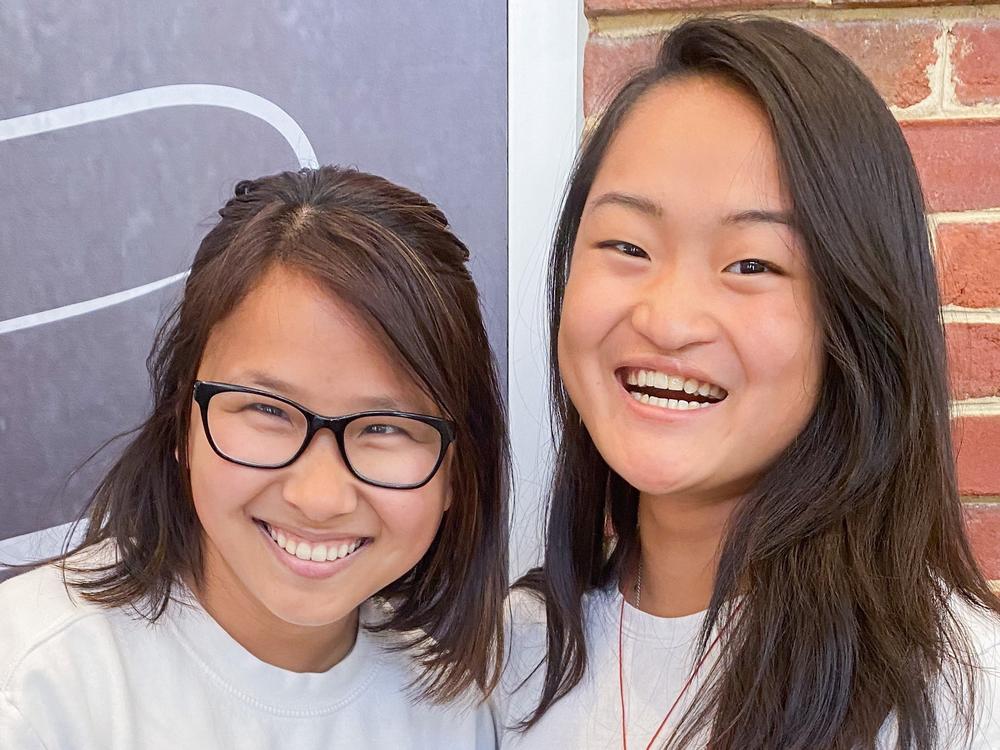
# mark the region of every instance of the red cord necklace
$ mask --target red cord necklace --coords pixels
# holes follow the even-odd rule
[[[720,640],[723,634],[722,628],[718,633],[696,664],[647,745],[645,750],[651,750],[652,746],[677,706],[693,682],[701,668]],[[622,750],[627,750],[627,727],[625,699],[623,659],[623,628],[625,604],[625,597],[623,593],[619,622],[618,647],[619,683],[621,706]],[[641,558],[637,570],[635,593],[635,609],[639,608],[641,589]]]

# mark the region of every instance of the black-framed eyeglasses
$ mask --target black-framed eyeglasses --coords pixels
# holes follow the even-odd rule
[[[326,428],[334,434],[344,463],[355,477],[368,484],[389,489],[416,489],[428,483],[436,473],[454,436],[453,422],[433,416],[390,410],[365,411],[337,417],[322,416],[289,399],[262,390],[227,383],[195,381],[194,400],[199,405],[208,443],[221,458],[240,465],[264,469],[279,469],[289,466],[304,452],[318,430]]]

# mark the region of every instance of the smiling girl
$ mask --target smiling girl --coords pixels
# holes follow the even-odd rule
[[[495,680],[506,569],[506,443],[500,393],[463,244],[452,234],[442,213],[424,198],[380,178],[351,170],[326,167],[241,182],[197,253],[180,305],[161,331],[150,363],[155,399],[151,415],[95,492],[85,539],[73,556],[7,581],[0,591],[0,745],[21,748],[494,747],[493,722],[479,699]]]
[[[501,694],[505,748],[711,747],[715,750],[1000,747],[998,602],[974,562],[964,531],[953,466],[944,340],[922,196],[909,151],[891,112],[853,64],[818,38],[784,21],[754,19],[690,21],[667,35],[654,66],[638,74],[618,93],[582,148],[557,228],[550,281],[554,400],[559,441],[544,566],[523,579],[513,598],[512,650]]]

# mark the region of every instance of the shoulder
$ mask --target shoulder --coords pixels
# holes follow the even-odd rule
[[[501,681],[493,697],[493,702],[501,727],[509,729],[531,714],[537,706],[542,694],[547,666],[548,632],[549,623],[546,614],[546,605],[543,595],[533,590],[518,587],[511,591],[506,602],[507,644]],[[603,589],[593,589],[581,597],[581,622],[588,654],[595,647],[614,598],[610,591]]]
[[[59,565],[47,565],[17,576],[0,584],[0,692],[6,690],[18,672],[29,664],[40,660],[45,661],[49,652],[65,652],[64,656],[70,655],[76,644],[90,643],[96,632],[107,628],[107,621],[112,615],[111,611],[84,600],[73,587],[74,573],[65,573]],[[91,558],[92,553],[70,559],[75,563],[85,562]]]
[[[537,640],[540,633],[544,634],[548,625],[545,597],[541,592],[523,587],[516,587],[509,593],[506,603],[506,620],[513,641],[526,639],[530,641]],[[581,598],[581,622],[586,632],[599,623],[610,611],[614,603],[615,593],[613,589],[595,588],[584,593]]]
[[[542,664],[545,660],[548,642],[546,608],[542,595],[535,591],[519,587],[511,591],[505,604],[505,631],[506,639],[503,668],[499,691],[506,694],[514,693],[531,675],[542,670]]]
[[[410,645],[413,634],[390,632],[373,632],[361,630],[355,646],[370,662],[375,675],[371,689],[365,691],[359,707],[365,714],[391,716],[391,721],[405,727],[407,740],[415,747],[453,746],[458,747],[495,748],[496,738],[492,709],[478,688],[468,688],[463,695],[448,703],[427,701],[420,690],[425,683],[419,655]]]
[[[983,662],[982,666],[995,665],[1000,662],[1000,615],[990,610],[974,606],[962,599],[953,596],[949,604],[949,613],[968,641],[968,645],[973,655],[979,657]]]
[[[990,610],[974,606],[964,600],[953,597],[949,605],[949,613],[960,634],[964,641],[957,644],[960,649],[967,652],[976,677],[976,690],[992,702],[1000,704],[1000,619],[1000,615]],[[1000,705],[996,716],[1000,721]]]
[[[954,733],[954,746],[962,745],[978,750],[985,750],[1000,747],[1000,616],[990,610],[975,606],[954,595],[949,602],[948,613],[963,639],[956,646],[960,649],[955,668],[961,669],[967,661],[972,667],[972,704],[959,708],[954,707],[954,696],[946,688],[943,697],[946,706],[943,727]],[[965,714],[972,720],[969,745],[964,742],[966,721]],[[957,675],[953,684],[961,684],[962,675]]]
[[[542,594],[534,590],[518,587],[510,591],[505,604],[505,614],[507,622],[513,632],[529,631],[540,628],[545,629],[547,622],[545,600]]]

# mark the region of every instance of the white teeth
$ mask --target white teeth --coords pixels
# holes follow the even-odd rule
[[[708,383],[704,383],[692,378],[686,378],[675,375],[668,375],[658,371],[639,369],[628,369],[625,377],[626,385],[642,387],[653,387],[663,390],[669,390],[693,395],[698,394],[703,397],[710,397],[717,400],[725,398],[727,394],[722,388]],[[633,391],[635,399],[641,400],[640,396]]]
[[[675,399],[666,399],[644,395],[641,402],[662,408],[673,410],[693,410],[705,408],[712,405],[711,403],[702,403],[691,401]]]
[[[287,535],[280,529],[276,530],[267,525],[267,531],[277,545],[289,554],[299,559],[317,562],[332,561],[345,557],[362,546],[363,539],[359,538],[350,543],[330,544],[318,543],[314,545],[308,542],[295,539]]]
[[[650,402],[650,398],[652,398],[647,394],[643,394],[640,399],[641,403],[647,404]]]
[[[634,391],[630,392],[633,398],[638,401],[641,401],[642,397],[643,394],[637,391]]]

